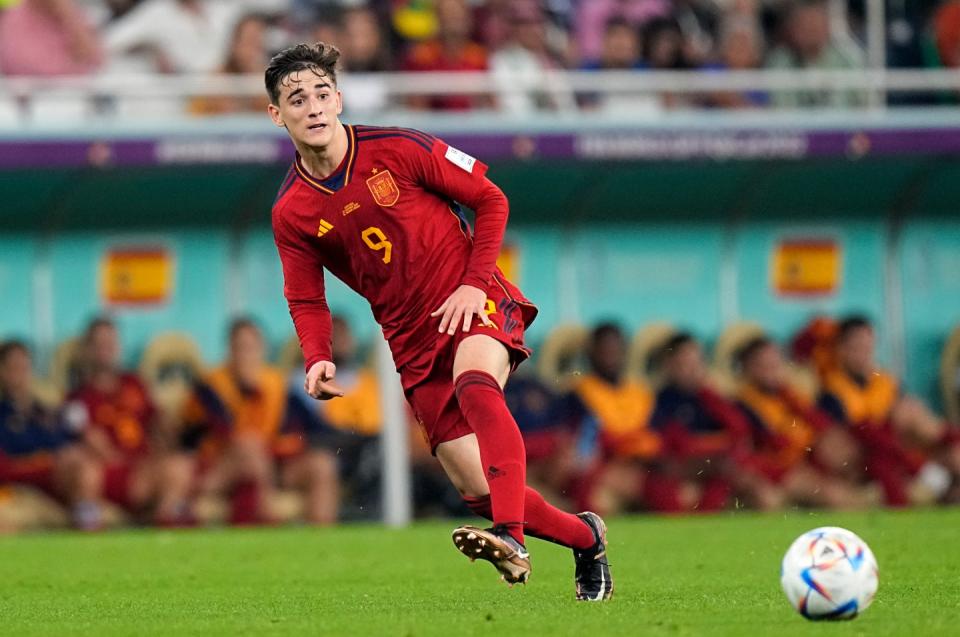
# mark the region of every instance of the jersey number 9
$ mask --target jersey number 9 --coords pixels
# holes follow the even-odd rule
[[[384,252],[382,259],[385,264],[389,264],[391,259],[392,249],[392,243],[388,241],[384,233],[378,227],[369,227],[363,231],[361,236],[366,245],[375,251],[383,250]]]

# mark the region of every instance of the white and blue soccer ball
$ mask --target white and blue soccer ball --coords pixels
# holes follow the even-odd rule
[[[837,527],[821,527],[803,534],[794,541],[783,558],[781,573],[781,585],[791,605],[804,617],[811,620],[829,620],[852,619],[865,610],[874,599],[878,586],[878,566],[872,551],[863,540],[851,531]]]

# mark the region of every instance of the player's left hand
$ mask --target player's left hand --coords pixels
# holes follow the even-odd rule
[[[460,285],[437,310],[432,313],[431,317],[442,316],[439,327],[439,332],[451,335],[455,333],[457,326],[462,324],[462,331],[468,332],[475,316],[479,317],[482,323],[487,326],[493,326],[485,311],[486,299],[486,292],[473,286],[467,285]]]

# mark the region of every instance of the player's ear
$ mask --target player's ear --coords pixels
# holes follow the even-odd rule
[[[342,97],[342,93],[339,89],[336,91],[337,111],[337,115],[341,115],[343,108]]]
[[[281,127],[285,126],[279,109],[275,104],[270,103],[267,108],[268,113],[276,126]]]

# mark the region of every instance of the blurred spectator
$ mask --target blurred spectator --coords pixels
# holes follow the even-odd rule
[[[947,0],[936,12],[933,19],[933,29],[937,53],[941,64],[946,67],[953,68],[960,67],[960,0]]]
[[[751,423],[757,454],[754,460],[769,479],[782,487],[790,500],[798,504],[844,509],[861,508],[873,503],[872,493],[856,484],[862,480],[862,462],[857,444],[848,432],[833,423],[829,416],[815,407],[812,401],[790,385],[786,363],[778,346],[766,337],[756,337],[743,346],[737,354],[738,366],[741,372],[741,381],[737,394],[739,404]]]
[[[829,17],[825,0],[793,0],[785,10],[781,26],[781,44],[769,53],[766,64],[768,68],[776,70],[800,70],[807,69],[830,70],[859,69],[863,67],[862,56],[854,55],[834,44],[831,37]],[[861,105],[865,100],[860,92],[845,90],[802,90],[798,91],[778,91],[773,94],[773,105],[785,108],[820,107],[847,107]]]
[[[0,75],[78,75],[92,72],[102,64],[103,54],[99,36],[88,21],[86,16],[74,0],[24,0],[0,13]]]
[[[436,0],[436,15],[438,23],[437,36],[430,40],[413,45],[403,65],[405,71],[485,71],[488,67],[487,52],[481,45],[471,39],[472,25],[471,11],[464,0]],[[489,104],[489,97],[473,95],[438,95],[432,97],[416,96],[409,99],[408,104],[414,108],[429,108],[439,110],[464,110]]]
[[[105,35],[107,45],[114,67],[129,67],[134,58],[140,61],[134,64],[135,69],[166,73],[207,73],[216,71],[227,57],[234,28],[241,17],[253,11],[261,10],[267,12],[286,7],[280,0],[145,0],[142,4],[108,26]]]
[[[267,27],[266,19],[257,15],[249,15],[244,17],[236,24],[226,60],[219,72],[226,75],[241,74],[260,74],[267,65],[267,54],[264,40]],[[191,105],[191,111],[197,114],[206,115],[242,112],[265,112],[269,101],[265,95],[243,97],[239,96],[212,96],[195,99]]]
[[[639,508],[650,462],[655,460],[660,448],[659,436],[648,427],[654,403],[653,393],[646,386],[624,376],[627,342],[621,330],[616,324],[604,323],[595,327],[591,334],[588,347],[590,371],[578,380],[574,389],[575,405],[573,411],[579,415],[578,451],[582,458],[592,454],[588,442],[594,438],[599,444],[593,454],[598,462],[590,471],[590,492],[583,504],[610,513]]]
[[[672,14],[682,33],[685,59],[693,66],[698,66],[708,61],[710,54],[714,51],[720,19],[718,15],[719,9],[713,0],[672,0],[673,7]]]
[[[635,28],[639,28],[652,18],[670,16],[671,6],[670,0],[592,0],[580,3],[576,21],[576,40],[578,52],[581,60],[598,60],[603,50],[603,39],[606,25],[614,18],[621,18]]]
[[[851,316],[840,322],[837,333],[835,366],[823,374],[820,404],[837,422],[843,423],[864,447],[866,472],[883,487],[887,505],[896,506],[928,502],[933,498],[952,495],[947,491],[960,475],[960,433],[957,428],[945,423],[916,398],[903,394],[898,380],[878,366],[875,359],[875,332],[869,320],[861,316]]]
[[[336,458],[328,448],[328,439],[316,419],[288,389],[288,383],[281,372],[266,365],[264,340],[257,325],[248,319],[238,319],[231,324],[229,331],[229,352],[226,362],[209,374],[188,407],[185,419],[191,429],[206,429],[207,435],[201,446],[201,463],[209,468],[203,478],[203,492],[208,495],[229,494],[232,498],[231,521],[239,524],[274,521],[275,475],[279,475],[280,486],[303,492],[306,499],[306,519],[313,524],[332,524],[338,519],[339,487]]]
[[[154,427],[155,410],[143,384],[135,374],[124,372],[121,367],[121,350],[117,328],[109,318],[96,318],[88,326],[83,337],[83,382],[68,398],[67,408],[80,424],[83,442],[87,451],[104,469],[104,497],[139,515],[152,514],[154,519],[164,524],[188,522],[187,500],[192,476],[192,467],[185,456],[162,448],[158,434]]]
[[[605,29],[602,50],[599,59],[588,61],[582,66],[583,70],[639,70],[645,68],[641,58],[641,46],[639,30],[621,17],[614,17],[607,24]],[[622,113],[635,116],[641,113],[656,112],[660,110],[660,100],[658,96],[647,94],[628,94],[612,92],[611,93],[579,95],[581,107],[601,109],[605,114]]]
[[[762,33],[754,18],[738,17],[728,18],[724,23],[720,34],[719,49],[719,58],[717,62],[706,66],[709,70],[733,71],[756,70],[762,64],[763,48],[763,38]],[[720,92],[712,94],[707,101],[708,105],[724,108],[752,108],[767,106],[770,100],[769,95],[764,91],[755,91],[741,92]]]
[[[71,508],[73,523],[78,528],[89,530],[98,528],[101,522],[99,499],[102,482],[102,474],[98,466],[76,441],[68,423],[58,414],[38,402],[33,395],[33,372],[31,356],[26,344],[16,341],[0,342],[0,485],[7,483],[27,484],[40,489]]]
[[[489,50],[496,50],[506,43],[510,35],[510,12],[511,0],[488,0],[475,8],[474,15],[476,39]]]
[[[664,377],[664,385],[657,395],[651,425],[662,437],[661,465],[647,480],[647,501],[653,510],[667,512],[698,511],[704,512],[719,510],[727,506],[733,493],[741,493],[756,507],[764,510],[775,509],[782,505],[783,493],[751,466],[752,443],[749,423],[735,405],[722,397],[707,384],[707,369],[701,347],[689,333],[681,332],[670,338],[656,356],[655,365]]]
[[[342,34],[338,46],[341,50],[343,69],[348,72],[362,73],[387,71],[391,69],[391,58],[387,40],[380,25],[379,17],[371,7],[360,6],[345,11],[339,21]]]
[[[656,18],[646,23],[642,32],[642,51],[643,61],[646,68],[657,70],[680,70],[689,68],[690,64],[685,55],[683,35],[678,23],[673,18]]]
[[[586,61],[581,67],[585,70],[630,70],[644,68],[641,59],[639,30],[621,17],[614,17],[605,26],[600,54],[598,58]]]
[[[575,106],[572,93],[561,76],[549,76],[549,71],[560,69],[562,65],[548,46],[544,13],[536,0],[517,0],[510,7],[511,26],[509,40],[490,56],[490,68],[500,88],[499,104],[502,109],[513,114],[527,114],[540,110],[573,110]]]
[[[396,35],[401,41],[410,42],[418,42],[430,39],[437,35],[440,20],[438,13],[437,3],[430,0],[391,0],[389,12],[390,22]]]
[[[643,62],[646,68],[651,70],[674,71],[689,69],[691,65],[686,56],[683,35],[678,23],[672,18],[656,18],[649,21],[643,28],[642,37]],[[692,104],[692,99],[686,95],[666,91],[659,94],[662,107],[671,108],[683,107]]]

